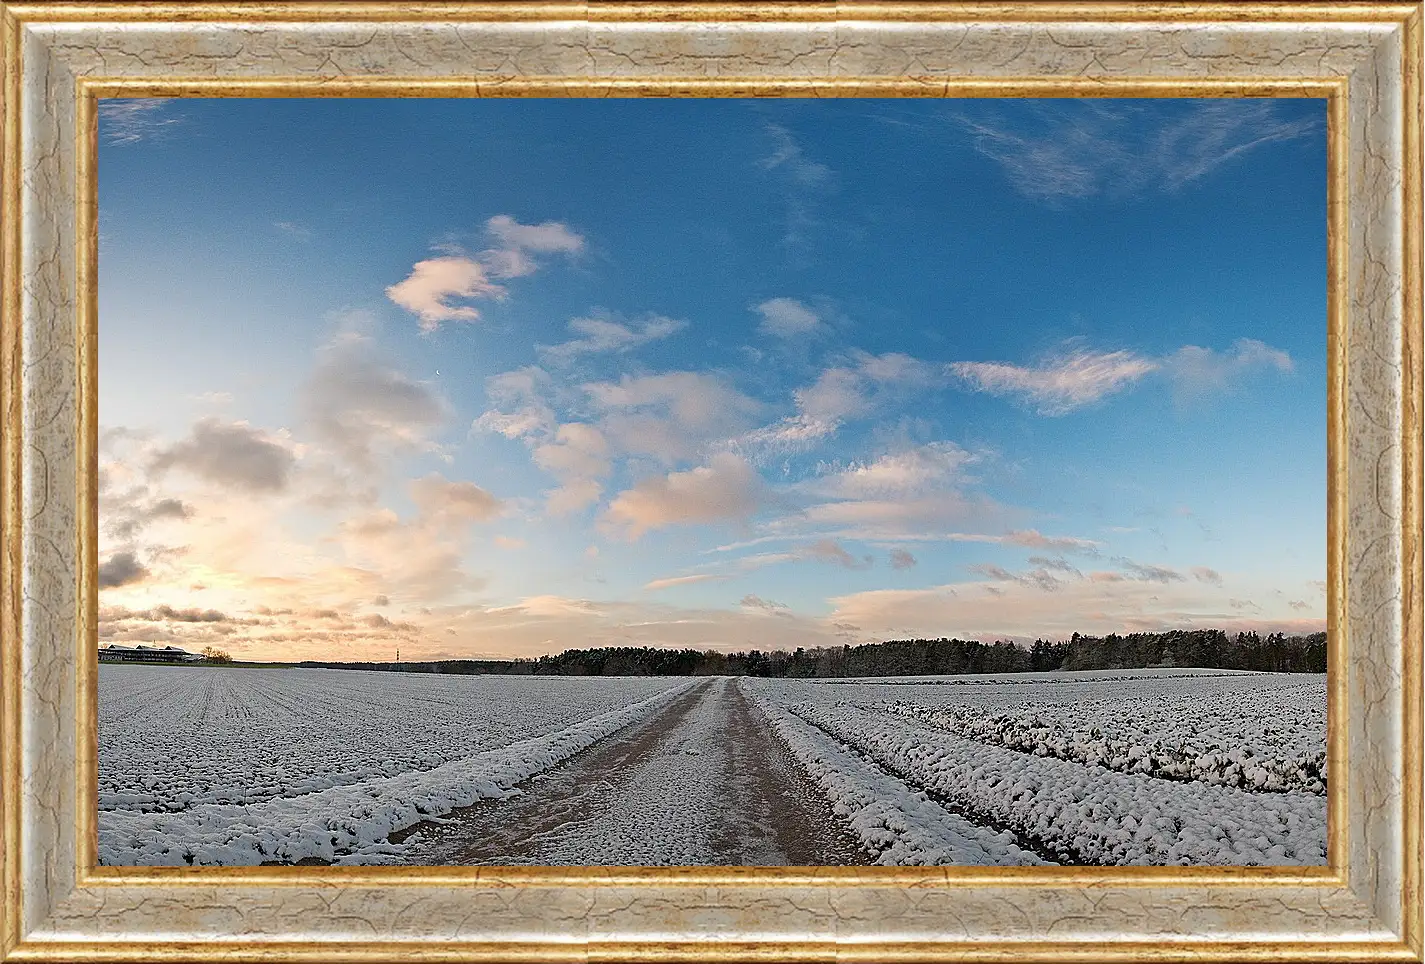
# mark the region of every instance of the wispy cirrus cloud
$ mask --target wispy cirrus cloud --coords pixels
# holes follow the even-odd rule
[[[942,441],[897,450],[863,462],[856,462],[814,484],[816,489],[829,495],[844,498],[864,498],[893,495],[901,496],[957,485],[966,480],[965,469],[980,458],[954,442]]]
[[[1058,416],[1091,404],[1127,388],[1158,367],[1158,363],[1129,351],[1099,353],[1078,350],[1027,366],[1001,362],[960,362],[949,365],[950,371],[968,385],[988,394],[1016,398],[1027,403],[1041,415]]]
[[[98,109],[99,136],[108,144],[130,144],[160,136],[170,128],[182,123],[183,118],[170,110],[173,98],[123,98],[101,100]]]
[[[813,383],[792,391],[796,412],[730,441],[730,446],[755,458],[803,450],[832,435],[847,421],[865,416],[884,404],[903,395],[906,390],[931,384],[936,368],[923,361],[902,353],[873,354],[857,350],[843,356],[835,366],[824,369]]]
[[[314,237],[314,232],[307,226],[301,223],[292,221],[275,221],[272,226],[282,233],[298,241],[304,242],[309,241]]]
[[[1208,101],[1169,110],[1154,104],[1103,103],[1091,101],[1028,102],[1019,106],[981,105],[972,116],[961,110],[953,118],[970,137],[976,150],[997,163],[1013,188],[1026,197],[1056,205],[1097,196],[1129,196],[1152,191],[1178,191],[1234,159],[1268,144],[1299,139],[1321,129],[1317,120],[1290,118],[1273,102]]]
[[[1054,354],[1028,365],[1005,362],[954,362],[946,369],[966,387],[988,394],[1016,399],[1040,415],[1056,417],[1084,408],[1136,386],[1148,375],[1166,376],[1179,402],[1230,392],[1251,372],[1267,369],[1287,375],[1296,369],[1289,353],[1253,339],[1241,338],[1224,352],[1189,344],[1164,357],[1150,357],[1126,350],[1096,352],[1080,348]]]
[[[771,143],[772,151],[760,159],[760,167],[781,179],[785,198],[786,210],[782,243],[789,248],[803,251],[811,244],[811,235],[818,225],[817,202],[820,197],[835,190],[836,178],[831,168],[807,155],[799,141],[786,126],[768,122],[763,128]]]

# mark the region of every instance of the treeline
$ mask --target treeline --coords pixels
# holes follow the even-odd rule
[[[1075,633],[1069,641],[1036,640],[1030,647],[1008,641],[988,643],[948,638],[900,640],[871,644],[764,652],[758,650],[730,653],[638,647],[617,647],[567,651],[533,659],[499,660],[451,660],[394,663],[302,662],[301,666],[433,673],[584,676],[681,676],[724,675],[787,678],[843,678],[847,677],[1007,673],[1038,671],[1185,667],[1320,673],[1326,671],[1326,633],[1290,637],[1279,633],[1262,636],[1254,632],[1231,636],[1218,629],[1093,637]]]

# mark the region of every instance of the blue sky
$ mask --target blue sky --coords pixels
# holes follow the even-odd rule
[[[919,635],[1017,639],[1194,626],[1314,631],[1323,627],[1325,560],[1325,156],[1321,100],[244,100],[112,101],[100,108],[101,635],[110,640],[159,639],[265,658],[526,655],[590,645],[809,647]]]

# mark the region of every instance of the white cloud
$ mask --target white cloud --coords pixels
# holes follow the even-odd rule
[[[593,382],[578,386],[586,412],[590,406],[595,416],[590,422],[572,421],[560,425],[553,401],[558,390],[548,372],[535,366],[487,378],[486,391],[492,407],[473,422],[473,429],[496,432],[526,442],[537,466],[559,479],[562,486],[545,494],[550,515],[568,515],[597,501],[603,495],[603,481],[620,455],[648,455],[667,465],[699,457],[708,443],[741,431],[759,404],[730,387],[715,375],[698,372],[676,372],[639,376],[624,375],[618,382]],[[566,394],[560,409],[579,409],[574,399]]]
[[[567,480],[558,487],[546,493],[546,510],[550,516],[559,517],[575,513],[597,502],[604,492],[602,483],[594,479],[584,478]]]
[[[666,338],[686,328],[687,322],[659,316],[652,316],[627,324],[606,318],[593,317],[572,319],[569,323],[570,330],[583,337],[552,346],[535,346],[542,356],[557,364],[567,364],[579,355],[598,353],[620,353],[648,343]]]
[[[746,594],[739,601],[739,606],[750,611],[759,611],[774,614],[785,614],[789,609],[788,605],[772,600],[766,599],[755,594]]]
[[[645,584],[643,588],[646,591],[655,591],[663,589],[706,582],[723,582],[731,577],[717,574],[693,574],[688,575],[655,579]]]
[[[812,532],[865,540],[999,541],[1002,537],[989,535],[965,535],[953,531],[968,521],[980,525],[1003,523],[1011,513],[988,498],[967,488],[973,480],[965,470],[979,458],[952,442],[942,441],[898,449],[864,462],[836,467],[817,477],[783,488],[783,495],[800,504],[800,508],[763,526],[770,535]]]
[[[551,441],[535,446],[532,451],[533,459],[538,466],[561,480],[561,486],[547,494],[547,508],[551,515],[565,515],[579,510],[596,501],[603,491],[600,481],[611,469],[610,447],[607,439],[599,429],[586,423],[566,423],[558,427]]]
[[[794,394],[800,415],[811,423],[830,425],[836,425],[846,418],[862,414],[867,409],[867,400],[861,389],[861,379],[857,372],[844,368],[833,368],[823,372],[814,384],[806,388],[796,390]]]
[[[1059,416],[1100,400],[1131,385],[1159,367],[1158,363],[1128,351],[1101,353],[1076,351],[1065,356],[1050,359],[1032,367],[995,362],[960,362],[949,365],[950,371],[974,388],[994,395],[1014,397],[1029,403],[1042,415]]]
[[[385,451],[420,451],[439,454],[442,450],[429,439],[452,415],[447,402],[426,382],[413,379],[389,365],[378,355],[372,338],[348,328],[319,350],[318,360],[303,389],[302,403],[314,435],[355,467],[369,471],[377,468],[377,456]]]
[[[554,254],[577,255],[584,249],[585,242],[583,237],[563,223],[552,221],[528,225],[522,224],[507,215],[496,215],[486,222],[486,233],[495,243],[478,254],[478,259],[492,277],[507,279],[528,276],[539,269],[541,263],[534,255]]]
[[[802,558],[835,565],[849,569],[866,569],[872,565],[873,560],[871,556],[856,557],[837,541],[830,538],[821,538],[802,548],[798,553]]]
[[[1071,537],[1055,537],[1045,536],[1036,529],[1014,530],[1002,537],[1000,541],[1006,544],[1036,549],[1043,549],[1061,552],[1097,555],[1101,544],[1093,540]]]
[[[832,368],[824,371],[812,385],[793,392],[798,413],[749,433],[737,441],[737,447],[745,449],[767,449],[773,452],[800,449],[835,433],[845,419],[863,414],[869,407],[869,401],[862,389],[860,374],[849,368]]]
[[[1185,581],[1185,577],[1173,568],[1141,563],[1121,557],[1112,560],[1133,579],[1140,581],[1166,584]]]
[[[908,551],[904,549],[897,548],[892,550],[890,554],[890,565],[893,570],[906,570],[914,567],[919,563],[914,555]]]
[[[561,222],[547,222],[536,225],[521,224],[507,215],[497,215],[486,222],[486,232],[496,243],[473,257],[456,244],[437,245],[444,255],[417,262],[405,280],[385,288],[389,299],[417,316],[422,331],[434,331],[445,321],[475,322],[481,317],[473,306],[453,304],[453,299],[503,299],[507,294],[507,288],[490,279],[509,279],[531,275],[541,266],[532,254],[576,254],[583,249],[584,239]]]
[[[1223,579],[1220,573],[1213,569],[1203,566],[1194,567],[1190,570],[1193,577],[1198,581],[1219,586],[1223,585]]]
[[[808,507],[799,515],[790,519],[787,523],[807,527],[841,527],[857,538],[878,539],[896,539],[921,533],[943,531],[949,526],[970,521],[983,521],[1003,513],[1000,507],[981,497],[970,497],[958,491],[946,491],[905,498],[865,499],[822,503]]]
[[[160,473],[172,468],[180,468],[216,485],[254,492],[281,492],[287,488],[296,460],[291,444],[285,439],[255,428],[244,422],[226,422],[209,416],[194,424],[188,437],[158,452],[150,463],[151,469]]]
[[[1319,632],[1325,621],[1287,616],[1244,619],[1221,588],[1181,582],[1168,584],[1130,579],[1064,578],[1057,578],[1043,569],[1018,575],[987,565],[982,569],[994,582],[963,582],[913,590],[874,590],[832,598],[829,621],[856,626],[857,638],[867,640],[951,636],[980,639],[1066,638],[1074,632],[1097,634],[1218,627],[1229,632],[1252,628],[1293,633]]]
[[[642,376],[623,376],[619,382],[587,383],[581,387],[598,407],[604,410],[650,408],[665,408],[680,424],[692,428],[701,428],[720,422],[724,409],[755,410],[757,404],[729,387],[717,376],[700,372],[685,371]]]
[[[489,431],[514,439],[546,435],[553,432],[556,421],[555,412],[546,399],[551,381],[548,373],[535,365],[487,377],[485,383],[486,397],[492,407],[472,422],[472,431]]]
[[[1180,402],[1230,391],[1251,371],[1267,369],[1286,374],[1294,372],[1294,362],[1286,351],[1274,348],[1256,340],[1243,338],[1236,341],[1230,350],[1219,353],[1212,349],[1189,345],[1183,347],[1164,360],[1164,369],[1173,382],[1175,395]]]
[[[497,215],[488,220],[486,227],[489,233],[500,242],[500,248],[540,253],[558,253],[575,254],[583,250],[585,243],[584,238],[564,224],[556,221],[548,221],[538,224],[522,224],[507,215]]]
[[[752,453],[772,454],[804,450],[832,435],[848,420],[865,416],[890,401],[901,397],[907,389],[927,385],[932,373],[932,367],[908,355],[892,353],[877,356],[863,351],[851,351],[848,364],[824,369],[814,383],[793,392],[797,413],[746,434],[732,442],[734,449]]]
[[[543,469],[560,478],[596,478],[608,473],[610,466],[610,451],[608,441],[596,427],[585,423],[566,423],[559,426],[552,441],[536,446],[533,451],[534,461]]]
[[[412,481],[409,486],[411,497],[423,517],[447,523],[484,522],[499,516],[503,510],[503,502],[484,489],[468,481],[449,481],[438,473],[433,473]]]
[[[810,334],[818,329],[820,322],[819,316],[804,304],[791,298],[780,297],[765,301],[752,308],[763,317],[758,329],[764,334],[782,338],[791,338]]]
[[[851,353],[858,372],[872,382],[884,387],[901,388],[919,387],[929,383],[934,375],[933,366],[903,353],[894,352],[877,355],[854,349]]]
[[[472,526],[494,520],[502,514],[505,503],[471,481],[452,481],[434,473],[408,482],[408,492],[418,511],[413,518],[403,519],[388,507],[365,508],[342,522],[339,528],[339,541],[351,565],[380,576],[381,591],[409,599],[434,602],[480,588],[485,580],[464,571],[463,560]]]
[[[742,431],[761,406],[714,375],[700,372],[674,372],[643,376],[623,376],[620,381],[583,384],[582,390],[602,415],[598,424],[618,452],[652,456],[669,465],[698,456],[708,444],[728,438]]]
[[[424,260],[416,263],[405,280],[386,288],[386,293],[391,301],[417,315],[421,331],[435,331],[443,321],[477,321],[481,316],[476,309],[467,305],[455,306],[449,302],[454,298],[501,298],[507,293],[505,288],[489,280],[483,265],[467,257],[453,255]]]
[[[617,495],[603,516],[606,527],[630,540],[636,540],[648,531],[672,526],[743,520],[750,518],[759,508],[763,495],[762,481],[745,460],[729,453],[720,453],[713,456],[709,464],[684,472],[676,472],[647,479]]]
[[[122,551],[114,554],[99,565],[97,575],[97,582],[100,589],[114,588],[140,581],[149,575],[149,570],[140,563],[132,551]]]

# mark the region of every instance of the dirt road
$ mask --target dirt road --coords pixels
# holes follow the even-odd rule
[[[474,806],[453,814],[449,822],[422,825],[403,837],[412,847],[412,862],[424,864],[543,865],[696,865],[821,866],[866,863],[854,839],[733,679],[717,678],[699,685],[649,720],[611,736],[558,767],[526,783],[523,796]]]

